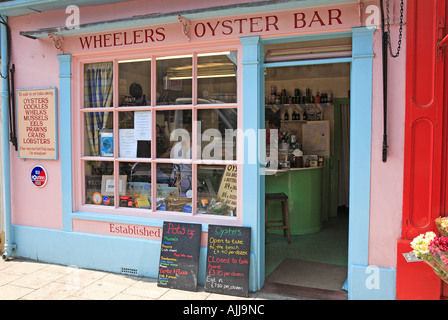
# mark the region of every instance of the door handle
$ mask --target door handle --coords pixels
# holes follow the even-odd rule
[[[438,42],[438,46],[439,50],[442,50],[447,46],[448,42],[448,33],[443,39]]]

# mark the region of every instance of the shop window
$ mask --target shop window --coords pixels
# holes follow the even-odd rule
[[[236,149],[237,117],[237,110],[232,108],[230,109],[204,109],[198,110],[198,128],[201,134],[200,138],[201,142],[200,147],[201,155],[202,159],[211,160],[209,159],[222,160],[236,160]]]
[[[114,174],[113,165],[114,165],[112,161],[85,161],[85,204],[91,204],[112,206],[114,205],[113,198],[113,180]],[[108,195],[112,195],[111,199]],[[109,176],[109,180],[107,179]]]
[[[178,56],[176,57],[169,57],[157,58],[157,105],[177,105],[192,104],[192,56]]]
[[[79,206],[92,205],[109,213],[117,209],[117,214],[148,213],[162,216],[167,213],[203,217],[207,215],[237,217],[237,134],[238,130],[237,67],[237,51],[214,53],[196,53],[180,56],[149,57],[132,60],[117,59],[109,62],[84,63],[82,67],[83,87],[83,104],[79,110],[79,122],[82,127],[82,134],[73,133],[81,143],[79,171],[82,175],[82,195]]]
[[[197,173],[198,180],[197,187],[198,200],[197,213],[200,214],[208,214],[228,216],[236,216],[237,200],[237,165],[229,165],[225,166],[221,165],[199,165]]]
[[[151,59],[141,59],[136,61],[119,61],[119,82],[118,86],[119,90],[119,106],[145,106],[150,105],[151,93]]]
[[[198,54],[198,74],[197,78],[198,88],[198,104],[211,104],[236,103],[237,79],[237,51],[228,51],[230,52],[225,52],[209,54]]]
[[[84,152],[86,156],[103,157],[113,157],[113,113],[109,112],[86,112],[84,115]]]
[[[145,209],[150,209],[151,193],[151,163],[139,162],[121,162],[119,165],[120,176],[119,177],[119,183],[122,184],[126,180],[126,188],[119,191],[120,199],[119,206],[123,207]]]
[[[152,111],[119,111],[119,131],[118,140],[119,144],[118,149],[120,158],[151,158],[151,142],[152,138],[151,125],[151,121]]]
[[[192,165],[183,163],[161,163],[157,165],[157,209],[161,211],[183,212],[188,213],[192,213]]]
[[[113,106],[113,62],[103,62],[99,63],[84,64],[84,108],[107,108]]]
[[[157,142],[156,146],[157,158],[184,159],[191,159],[192,157],[191,153],[192,133],[192,110],[166,110],[162,111],[157,111],[156,126]]]

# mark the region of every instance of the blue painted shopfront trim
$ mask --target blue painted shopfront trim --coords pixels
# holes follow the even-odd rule
[[[247,133],[252,132],[255,140],[250,142],[245,141],[245,146],[249,143],[253,144],[252,148],[244,147],[243,175],[243,225],[252,227],[251,251],[254,255],[251,261],[252,265],[252,273],[250,287],[252,291],[260,290],[264,283],[265,270],[264,219],[264,176],[259,174],[261,166],[258,156],[254,157],[248,152],[264,153],[263,149],[264,139],[259,139],[258,130],[264,121],[264,106],[262,109],[260,104],[264,103],[264,92],[262,82],[264,77],[260,67],[261,60],[261,48],[259,36],[241,38],[243,53],[242,67],[243,71],[243,132]],[[248,160],[256,158],[254,162]],[[263,231],[260,230],[263,225]]]
[[[353,28],[352,56],[353,54],[351,81],[351,125],[350,148],[350,188],[349,193],[350,205],[349,228],[348,275],[347,286],[350,300],[363,299],[395,299],[395,269],[377,268],[369,265],[370,204],[372,117],[372,98],[373,60],[374,56],[373,49],[373,43],[374,29],[368,28]],[[380,283],[373,286],[369,285],[369,281],[373,275],[369,274],[371,270],[378,270],[378,278],[374,279]]]
[[[72,145],[71,132],[72,134],[71,115],[72,110],[71,108],[72,68],[72,56],[68,54],[64,55],[58,55],[57,57],[59,61],[59,89],[60,139],[61,178],[62,196],[63,224],[63,231],[72,231],[72,223],[70,215],[72,213],[73,203],[72,174],[66,174],[72,172]]]
[[[9,73],[9,48],[7,28],[6,25],[7,17],[1,16],[5,24],[2,23],[0,27],[1,49],[1,74],[5,76],[1,78],[2,84],[1,94],[2,104],[2,123],[3,167],[3,205],[5,240],[4,249],[5,247],[5,253],[3,253],[2,258],[5,259],[12,255],[13,251],[16,247],[14,238],[13,238],[11,214],[11,190],[10,183],[11,179],[10,164],[10,139],[8,119],[10,115],[9,106],[9,98],[10,94],[9,89],[9,77],[7,76]]]

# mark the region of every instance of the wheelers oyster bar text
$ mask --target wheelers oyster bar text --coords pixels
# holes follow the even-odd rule
[[[340,9],[328,9],[328,10],[290,13],[286,19],[282,16],[276,15],[258,16],[242,18],[227,19],[193,23],[190,33],[197,39],[220,36],[238,36],[244,34],[252,34],[275,31],[281,31],[282,25],[287,30],[295,29],[298,30],[320,27],[342,25],[343,13]],[[167,30],[163,27],[151,28],[114,32],[95,35],[81,36],[79,40],[82,50],[143,44],[163,42],[167,39]],[[280,21],[287,21],[283,25]]]

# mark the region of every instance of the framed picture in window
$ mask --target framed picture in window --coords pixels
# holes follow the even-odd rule
[[[114,196],[114,188],[115,184],[114,177],[113,175],[103,175],[102,177],[101,188],[101,192],[102,196]],[[125,193],[125,189],[127,184],[127,176],[125,175],[120,175],[119,178],[119,193],[120,195]]]

